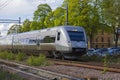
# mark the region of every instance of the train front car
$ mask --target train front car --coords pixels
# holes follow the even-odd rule
[[[61,43],[59,40],[58,43],[58,44],[63,45],[65,45],[60,48],[62,48],[61,52],[63,49],[63,54],[64,58],[74,59],[78,58],[83,55],[86,54],[87,48],[87,42],[86,33],[84,29],[85,28],[74,26],[66,26],[61,30],[61,34],[59,33],[58,32],[58,37],[61,35],[61,41],[62,39]]]

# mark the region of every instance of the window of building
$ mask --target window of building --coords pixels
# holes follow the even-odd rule
[[[104,42],[104,38],[102,36],[101,38],[101,42]]]
[[[96,42],[98,42],[98,36],[96,39]]]
[[[102,29],[101,34],[102,35],[104,35],[104,31]]]
[[[103,48],[104,48],[104,45],[100,46]]]
[[[108,44],[110,41],[110,37],[108,37]]]
[[[98,45],[96,45],[96,48],[98,48]]]
[[[108,37],[108,47],[110,47],[110,37]]]

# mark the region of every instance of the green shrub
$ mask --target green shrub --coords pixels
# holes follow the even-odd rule
[[[90,56],[86,55],[84,55],[80,57],[80,60],[85,61],[96,61],[101,62],[102,61],[102,57],[95,55]]]
[[[37,66],[41,66],[39,65],[43,66],[47,65],[47,60],[45,56],[43,55],[38,56],[40,57],[31,56],[28,58],[27,63],[30,65]]]
[[[0,80],[28,80],[19,76],[20,75],[10,73],[7,71],[0,69]]]
[[[10,52],[11,53],[7,53],[7,59],[10,60],[14,60],[15,58],[15,54],[14,54]]]
[[[18,53],[16,56],[16,60],[19,61],[23,61],[26,57],[27,56],[23,53]]]
[[[106,73],[108,69],[108,55],[106,55],[105,57],[104,55],[103,61],[104,65],[103,63],[104,68],[102,72],[102,74]]]
[[[46,65],[47,61],[46,57],[44,56],[46,55],[41,55],[37,58],[36,59],[36,64],[41,65]]]
[[[118,56],[115,55],[111,55],[113,56],[108,56],[108,63],[113,63],[120,64],[120,56],[116,55]]]
[[[0,58],[3,59],[7,59],[8,52],[4,51],[6,52],[0,52]]]
[[[31,57],[28,57],[27,63],[30,65],[34,65],[35,63],[34,59],[35,61],[35,57],[33,56],[29,56]]]

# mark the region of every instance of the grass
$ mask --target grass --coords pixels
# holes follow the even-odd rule
[[[89,62],[87,61],[99,62],[103,62],[104,63],[106,58],[107,62],[108,63],[120,64],[120,55],[113,55],[115,56],[111,55],[113,56],[107,55],[107,57],[105,56],[103,57],[95,55],[90,56],[86,55],[84,55],[80,57],[81,62],[82,61],[86,61]]]
[[[8,52],[4,51],[6,52],[0,52],[0,58],[3,59],[7,59]]]
[[[30,56],[27,61],[28,65],[39,66],[44,66],[48,65],[47,59],[46,59],[45,55],[41,55],[37,57],[35,56]]]
[[[27,80],[15,74],[10,73],[6,71],[0,69],[0,80]]]
[[[22,61],[25,60],[26,56],[24,53],[18,53],[16,56],[16,60],[18,61]]]
[[[14,54],[10,52],[9,53],[5,51],[6,52],[0,52],[0,58],[3,59],[10,60],[21,61],[25,63],[26,64],[36,66],[47,66],[51,64],[52,63],[48,63],[46,56],[42,54],[43,55],[37,56],[28,56],[30,57],[27,56],[23,53]],[[110,64],[108,63],[112,64],[110,63],[119,64],[120,64],[120,54],[119,56],[117,55],[111,56],[107,55],[107,58],[95,55],[91,56],[84,55],[80,57],[80,60],[83,61],[88,61],[99,62],[103,62],[103,63],[105,67],[105,64]],[[105,62],[107,61],[107,63]],[[106,58],[106,61],[105,60]]]
[[[27,57],[26,54],[22,53],[14,54],[10,52],[0,52],[0,58],[3,59],[9,60],[13,60],[21,62],[25,62],[23,63],[34,66],[46,66],[50,65],[47,60],[46,56],[45,55],[35,56],[31,56]]]
[[[84,55],[80,57],[80,60],[83,61],[88,61],[86,62],[91,61],[102,62],[103,61],[102,57],[95,55],[90,56],[86,55]]]
[[[102,72],[102,74],[105,74],[107,72],[108,68],[108,55],[105,55],[103,63],[104,68]]]
[[[9,53],[7,53],[6,58],[7,56],[7,60],[14,60],[16,56],[11,52]]]

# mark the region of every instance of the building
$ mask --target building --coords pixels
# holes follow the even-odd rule
[[[115,41],[114,34],[111,33],[101,32],[99,33],[94,37],[92,45],[93,45],[93,48],[106,48],[115,46]],[[118,46],[120,46],[120,35],[119,33],[118,42]]]

